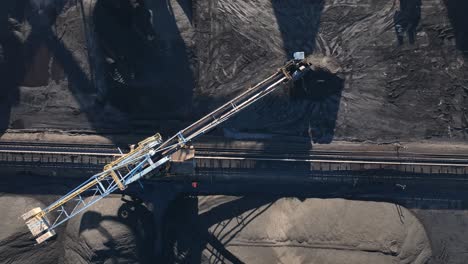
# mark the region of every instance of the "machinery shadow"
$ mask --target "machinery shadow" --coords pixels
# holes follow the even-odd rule
[[[303,117],[300,121],[306,129],[303,132],[303,136],[307,136],[315,143],[331,143],[334,137],[334,132],[341,99],[341,95],[344,85],[344,80],[326,69],[326,65],[321,65],[325,68],[316,68],[305,76],[302,80],[296,81],[290,88],[291,103],[290,107],[294,108],[299,107],[303,109]],[[316,50],[316,39],[319,31],[321,18],[325,3],[325,1],[321,0],[307,1],[307,5],[302,1],[288,1],[272,0],[272,4],[274,12],[283,40],[283,47],[286,55],[291,58],[293,53],[297,51],[304,51],[306,55],[325,53],[324,51]],[[326,56],[333,56],[330,54],[323,54],[319,57]]]
[[[179,30],[173,9],[172,2],[168,1],[136,1],[138,6],[133,8],[128,0],[99,0],[96,4],[93,15],[98,42],[105,60],[105,67],[107,86],[106,100],[121,110],[140,120],[149,119],[181,119],[190,112],[192,97],[192,92],[195,85],[190,59],[192,52],[186,45]],[[180,6],[187,15],[188,19],[191,19],[191,1],[179,1]],[[155,128],[150,126],[147,130]]]
[[[164,242],[163,255],[157,258],[166,263],[243,263],[227,247],[232,240],[257,217],[267,210],[271,204],[281,198],[290,197],[295,197],[301,200],[309,198],[319,198],[326,199],[337,198],[360,201],[386,202],[395,204],[395,214],[400,215],[400,221],[404,221],[401,207],[412,209],[449,210],[468,210],[468,192],[462,192],[456,186],[446,187],[440,185],[436,187],[430,184],[424,185],[409,182],[400,184],[390,183],[317,183],[289,184],[284,182],[278,183],[262,183],[242,182],[219,183],[215,181],[211,183],[200,183],[196,190],[187,188],[175,201],[170,204],[164,215],[162,228],[165,232],[162,238]],[[195,195],[231,195],[236,197],[214,196],[207,202],[200,200]]]
[[[164,226],[164,246],[162,260],[166,263],[222,263],[226,262],[233,263],[243,263],[237,257],[226,248],[227,244],[252,221],[263,213],[275,202],[278,197],[262,196],[254,201],[243,198],[237,198],[228,202],[219,204],[208,210],[199,214],[198,202],[198,198],[194,197],[179,197],[170,205],[165,217]],[[185,223],[191,223],[194,225],[188,225]]]
[[[154,133],[155,127],[153,120],[162,118],[171,119],[180,119],[190,113],[193,88],[195,84],[190,60],[194,55],[182,38],[170,3],[166,4],[162,1],[151,1],[147,7],[143,1],[138,1],[138,8],[129,7],[131,1],[124,0],[114,1],[98,0],[92,17],[95,28],[94,32],[87,32],[88,21],[83,21],[86,37],[97,35],[102,53],[108,66],[103,74],[94,73],[93,69],[96,58],[89,59],[90,74],[85,72],[84,68],[76,59],[74,53],[57,34],[54,27],[59,15],[65,7],[70,7],[71,1],[66,0],[49,3],[35,4],[25,0],[17,1],[9,0],[1,4],[0,13],[0,72],[3,83],[0,101],[0,133],[4,132],[8,127],[17,129],[28,128],[21,120],[12,122],[10,115],[11,107],[19,102],[19,86],[28,86],[28,71],[33,71],[34,77],[45,79],[45,83],[32,86],[47,86],[49,73],[45,77],[37,75],[34,71],[38,69],[47,71],[51,60],[61,68],[68,81],[68,86],[79,105],[79,111],[85,114],[91,127],[99,133],[105,131],[109,126],[108,118],[103,120],[108,105],[118,108],[127,117],[120,126]],[[190,21],[191,17],[191,1],[178,1]],[[103,93],[97,85],[100,81],[90,78],[104,78],[105,88]],[[83,3],[79,1],[72,4],[78,9]],[[17,29],[15,27],[25,27],[26,23],[30,28]],[[84,14],[80,14],[81,19],[85,20]],[[113,135],[108,137],[115,142]],[[119,127],[115,123],[110,127]],[[41,53],[47,54],[42,58]]]
[[[324,0],[314,0],[305,2],[298,0],[287,1],[275,0],[271,0],[272,5],[274,12],[283,41],[283,47],[287,56],[291,58],[293,53],[299,51],[303,51],[307,54],[311,54],[315,51],[316,37],[319,31],[321,15],[324,8],[325,2]]]
[[[308,113],[306,122],[308,122],[308,135],[314,143],[327,144],[333,141],[337,118],[341,99],[341,95],[344,88],[344,80],[338,76],[324,69],[317,68],[317,69],[305,75],[303,79],[296,81],[290,89],[290,94],[293,100],[305,103],[307,107],[306,113]]]
[[[48,72],[49,62],[52,57],[60,64],[69,80],[69,87],[80,103],[87,105],[77,93],[78,91],[86,93],[93,91],[91,83],[72,53],[55,33],[53,29],[59,12],[65,7],[67,1],[56,1],[53,6],[44,6],[40,4],[34,4],[29,1],[8,1],[2,4],[0,22],[0,45],[3,49],[4,62],[0,59],[1,76],[4,82],[2,94],[6,95],[1,97],[0,133],[4,131],[10,126],[17,129],[23,129],[25,125],[19,120],[12,123],[10,119],[10,108],[19,102],[19,86],[42,86],[48,83]],[[35,70],[47,71],[47,76],[41,76]],[[29,25],[28,29],[25,24]]]
[[[404,44],[405,34],[407,35],[409,44],[415,44],[417,28],[419,24],[421,17],[421,0],[398,0],[399,2],[400,10],[395,11],[394,18],[395,31],[397,36],[397,40],[400,46]]]
[[[400,221],[405,221],[401,206],[410,209],[425,209],[446,211],[447,210],[468,210],[468,192],[461,193],[457,188],[448,190],[440,186],[422,186],[416,183],[389,184],[317,183],[289,184],[284,182],[278,183],[254,183],[246,181],[242,183],[231,182],[222,184],[216,182],[210,183],[200,183],[197,190],[187,188],[168,207],[163,216],[162,224],[160,228],[164,231],[162,239],[163,243],[162,255],[156,258],[164,263],[243,263],[234,253],[230,251],[229,246],[241,231],[248,227],[251,222],[267,210],[276,201],[281,198],[294,197],[303,200],[310,198],[332,199],[337,198],[360,201],[395,203],[395,213],[400,217]],[[208,195],[212,195],[209,200],[204,201],[202,197]],[[228,197],[222,195],[232,195]]]
[[[180,6],[184,12],[187,18],[192,25],[193,23],[193,0],[177,0]]]
[[[467,58],[468,56],[468,29],[466,25],[468,25],[468,18],[465,11],[468,10],[468,2],[461,0],[445,0],[443,1],[446,6],[448,13],[449,18],[453,28],[456,41],[458,49],[460,49]]]
[[[142,201],[137,198],[122,196],[123,203],[118,210],[117,215],[103,215],[99,212],[93,211],[88,211],[84,213],[81,219],[79,230],[79,235],[88,230],[97,230],[105,240],[101,249],[94,251],[91,261],[102,261],[106,262],[112,260],[115,264],[122,258],[135,261],[139,263],[153,263],[152,255],[154,236],[154,231],[152,223],[153,218],[151,213],[142,203]],[[110,229],[103,226],[104,222],[114,222],[106,227],[113,226],[117,223],[125,225],[133,233],[135,245],[132,246],[136,252],[134,253],[125,246],[120,246],[119,242],[115,237],[115,228]],[[125,239],[124,243],[128,243],[128,238],[122,238]]]
[[[235,90],[253,84],[268,73],[265,69],[271,68],[251,66],[268,64],[280,66],[282,61],[292,59],[293,52],[304,51],[308,56],[316,52],[320,57],[331,56],[323,51],[316,51],[316,39],[319,31],[321,16],[326,2],[321,0],[305,1],[294,0],[290,1],[271,0],[273,18],[278,26],[280,36],[270,36],[274,38],[279,38],[279,49],[269,50],[236,31],[223,30],[223,24],[230,22],[218,21],[215,15],[205,13],[200,20],[201,27],[211,28],[211,34],[215,36],[223,31],[222,37],[216,38],[207,50],[208,55],[206,61],[200,70],[207,73],[200,81],[201,85],[219,87],[225,91]],[[242,113],[228,121],[223,125],[225,137],[230,137],[236,139],[258,139],[275,137],[279,138],[290,137],[302,137],[311,139],[304,147],[307,151],[311,147],[310,141],[321,143],[330,143],[334,137],[337,115],[341,98],[341,91],[344,84],[334,73],[316,69],[301,80],[283,90],[278,89],[275,93],[266,97]],[[206,95],[206,98],[197,98],[201,107],[211,104],[214,105],[212,97]],[[241,49],[232,46],[236,43],[245,43]],[[200,4],[200,10],[217,7],[208,7]],[[204,33],[201,38],[205,39],[209,35]],[[225,65],[226,69],[220,70],[220,65]],[[219,100],[227,100],[221,97],[215,102],[220,104]],[[222,56],[212,55],[228,53]],[[261,28],[252,30],[259,30],[262,35]],[[211,15],[213,19],[207,20]]]
[[[10,1],[3,3],[0,9],[0,77],[2,84],[0,91],[0,135],[9,127],[11,107],[19,102],[19,95],[18,86],[24,73],[24,66],[21,62],[25,55],[22,48],[23,42],[23,37],[19,31],[19,23],[25,20],[25,17],[23,11],[28,1],[24,0],[20,0],[16,1]]]

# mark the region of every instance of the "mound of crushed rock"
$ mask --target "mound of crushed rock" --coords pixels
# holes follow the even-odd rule
[[[175,233],[173,239],[174,261],[186,261],[190,263],[202,260],[202,263],[291,263],[425,263],[431,256],[430,242],[423,226],[413,214],[406,209],[394,204],[387,203],[352,201],[337,199],[314,199],[280,198],[248,197],[208,196],[199,198],[198,209],[192,216],[179,212],[179,217],[172,215],[174,222],[170,223],[168,229]],[[178,209],[187,207],[195,205],[192,200],[179,203]]]
[[[48,195],[29,196],[4,194],[0,198],[2,228],[0,230],[0,263],[154,263],[154,242],[163,245],[163,263],[217,263],[221,262],[272,263],[425,263],[431,255],[431,247],[424,228],[410,211],[394,204],[333,199],[312,199],[253,197],[207,196],[196,198],[182,198],[171,204],[161,227],[154,226],[152,215],[141,202],[115,196],[105,199],[57,230],[57,237],[37,246],[18,215],[34,206],[42,206],[56,197]],[[155,230],[164,230],[164,236],[154,236]],[[164,237],[162,243],[155,241],[155,237]]]
[[[466,54],[461,51],[466,45],[465,15],[455,10],[465,10],[463,1],[421,1],[414,43],[398,44],[394,26],[394,17],[399,8],[394,1],[319,1],[281,0],[157,1],[141,1],[135,18],[126,0],[83,1],[83,7],[75,1],[30,1],[41,5],[13,5],[18,1],[8,0],[0,5],[0,69],[7,77],[2,92],[7,100],[0,106],[0,129],[76,130],[105,131],[111,133],[178,129],[269,74],[291,57],[292,52],[300,51],[328,58],[341,70],[340,77],[333,74],[315,74],[291,96],[289,89],[278,90],[224,126],[238,130],[311,137],[316,142],[328,142],[334,139],[380,141],[438,139],[464,141],[468,127]],[[405,2],[416,4],[417,0]]]
[[[51,202],[51,196],[40,196],[32,197],[8,194],[0,196],[0,208],[2,212],[0,219],[2,223],[0,230],[0,263],[36,264],[57,263],[151,263],[153,244],[153,227],[151,223],[152,219],[151,215],[143,205],[129,201],[124,201],[118,196],[113,196],[105,199],[88,210],[69,221],[64,227],[57,229],[58,235],[52,239],[39,245],[37,245],[19,215],[36,206],[44,207],[42,201]]]

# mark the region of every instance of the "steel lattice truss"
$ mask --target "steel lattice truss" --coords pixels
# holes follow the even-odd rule
[[[22,216],[34,236],[43,234],[36,239],[39,244],[55,234],[54,229],[91,206],[105,197],[119,189],[119,186],[127,186],[168,161],[170,158],[164,158],[154,163],[151,157],[157,152],[148,146],[153,146],[161,143],[159,139],[136,151],[129,153],[119,162],[100,173],[94,175],[86,181],[44,209],[35,208]],[[115,175],[119,178],[117,180],[111,175]]]
[[[46,208],[35,208],[22,215],[32,234],[36,237],[36,241],[40,243],[55,235],[54,229],[79,213],[85,210],[103,198],[114,192],[118,189],[123,190],[130,184],[140,179],[145,175],[169,161],[172,155],[184,147],[186,143],[208,132],[215,127],[272,92],[282,84],[292,80],[297,80],[311,68],[303,58],[290,61],[272,75],[247,90],[170,138],[162,143],[161,135],[157,134],[138,143],[138,147],[114,161],[104,167],[104,171],[93,176],[85,182]]]

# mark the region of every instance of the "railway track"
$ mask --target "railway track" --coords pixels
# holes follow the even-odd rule
[[[208,147],[203,144],[195,144],[196,151],[199,155],[208,156],[213,156],[218,155],[224,157],[258,157],[275,159],[276,158],[303,160],[326,158],[332,160],[340,160],[344,159],[355,160],[379,160],[383,159],[390,160],[409,160],[417,162],[434,161],[438,163],[453,163],[468,164],[468,153],[463,155],[446,153],[429,153],[407,152],[385,151],[353,150],[354,151],[320,150],[304,150],[303,147],[299,148],[289,148],[280,147],[263,149],[241,148],[225,147],[221,148],[217,147]],[[120,149],[115,146],[110,144],[72,144],[50,143],[41,143],[35,142],[31,143],[17,142],[0,142],[0,152],[5,153],[45,153],[69,155],[69,154],[88,155],[119,156],[121,151],[125,153],[128,149]]]
[[[259,156],[272,159],[280,157],[284,159],[308,161],[313,160],[320,160],[322,159],[340,161],[344,160],[355,161],[379,161],[414,162],[432,162],[448,164],[468,164],[468,156],[463,156],[452,154],[437,154],[419,153],[407,152],[403,154],[398,154],[394,152],[370,151],[310,151],[302,153],[289,153],[277,154],[265,153],[264,151],[240,149],[219,150],[199,147],[195,150],[202,155],[216,156],[216,155],[235,158],[236,157],[250,157]]]
[[[113,145],[109,144],[73,144],[53,143],[31,142],[13,142],[0,142],[0,151],[6,152],[7,151],[25,151],[23,152],[33,151],[40,152],[38,151],[53,152],[76,153],[94,153],[115,154],[119,154],[118,148]]]
[[[355,160],[379,160],[383,159],[392,160],[404,160],[417,162],[434,161],[438,163],[451,163],[468,164],[468,154],[432,153],[411,152],[355,150],[351,151],[323,150],[304,150],[304,146],[298,147],[286,147],[282,146],[270,147],[263,149],[242,148],[207,146],[204,144],[195,144],[196,151],[201,155],[207,156],[246,157],[258,157],[271,158],[298,159],[307,160],[312,158],[317,159],[323,158],[333,160],[340,160],[344,159]],[[120,149],[114,145],[110,144],[67,144],[59,143],[21,142],[0,142],[0,152],[4,153],[8,152],[13,153],[53,153],[60,154],[99,155],[118,156],[122,152],[128,152],[128,148]]]
[[[285,168],[299,165],[308,167],[313,171],[344,171],[391,170],[418,173],[427,173],[468,175],[468,154],[446,153],[426,153],[406,151],[346,150],[305,150],[303,146],[293,146],[288,148],[280,145],[273,145],[263,148],[224,146],[214,146],[206,143],[194,144],[196,151],[196,167],[200,169],[252,169],[274,167],[280,165]],[[54,168],[77,168],[98,169],[120,156],[120,150],[113,145],[99,144],[66,144],[30,142],[0,142],[0,164],[5,166],[22,167],[32,166]],[[124,154],[129,150],[123,149]]]

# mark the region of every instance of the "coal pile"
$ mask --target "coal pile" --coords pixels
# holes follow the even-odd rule
[[[167,5],[157,1],[137,2],[135,9],[126,1],[83,1],[83,4],[62,0],[59,5],[46,1],[42,5],[24,3],[15,7],[7,0],[2,9],[2,69],[15,69],[11,85],[2,86],[8,99],[1,110],[2,128],[38,130],[57,129],[62,131],[81,130],[114,133],[169,131],[177,130],[252,84],[261,80],[291,57],[292,52],[301,50],[320,58],[328,58],[340,71],[332,76],[313,76],[306,90],[318,91],[320,97],[291,95],[289,89],[279,90],[224,126],[241,132],[264,133],[310,137],[314,142],[327,143],[334,139],[383,142],[396,141],[441,140],[464,141],[467,126],[465,42],[464,17],[456,10],[464,10],[461,1],[427,2],[407,1],[416,11],[414,44],[406,42],[399,46],[394,26],[395,15],[401,8],[390,1],[351,4],[334,1],[215,1],[169,1]],[[16,41],[17,57],[13,60],[7,58],[11,52],[7,41]],[[339,78],[341,83],[324,81]]]

